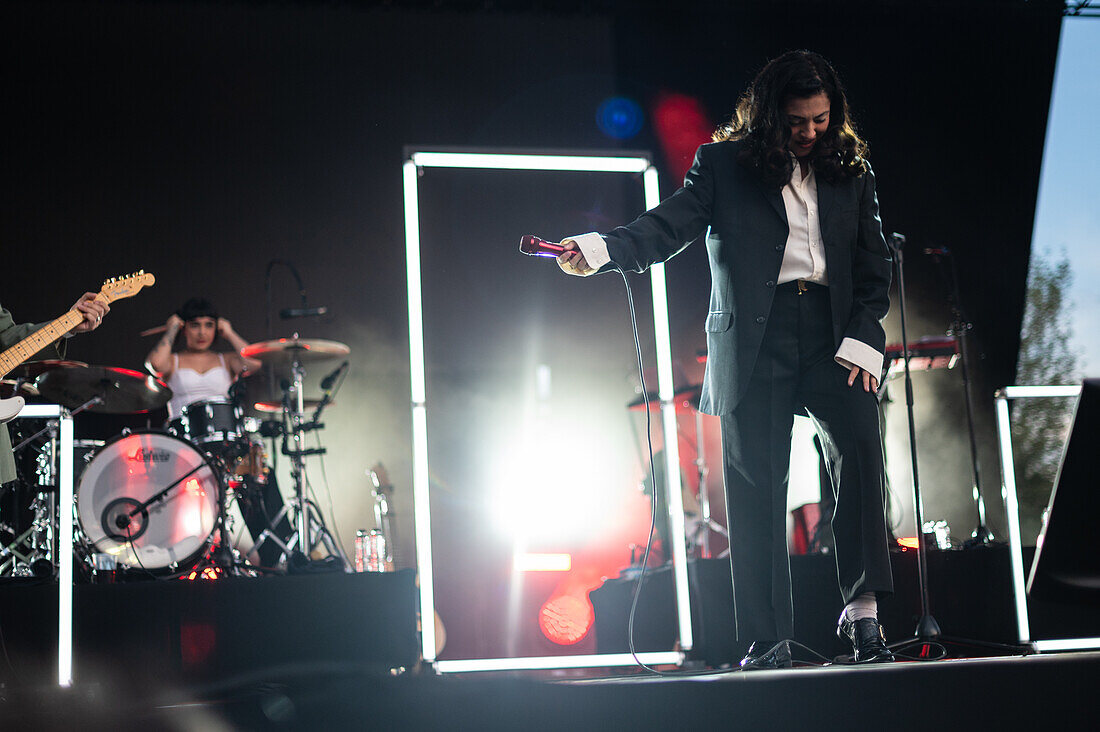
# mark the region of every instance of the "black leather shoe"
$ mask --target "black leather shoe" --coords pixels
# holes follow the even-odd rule
[[[884,634],[881,626],[875,618],[865,618],[854,621],[850,621],[845,618],[838,627],[837,634],[840,639],[849,641],[853,648],[853,660],[857,663],[870,663],[891,662],[895,660],[891,651],[886,647]]]
[[[744,670],[758,670],[784,668],[792,668],[792,660],[789,645],[786,640],[779,643],[772,641],[756,641],[751,644],[745,656],[740,662],[740,667]]]

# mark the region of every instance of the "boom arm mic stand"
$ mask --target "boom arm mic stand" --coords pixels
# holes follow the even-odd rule
[[[965,548],[993,543],[994,538],[986,523],[986,515],[977,448],[972,391],[970,377],[969,344],[968,336],[972,326],[963,313],[959,291],[959,284],[955,259],[947,248],[926,250],[926,253],[931,254],[935,263],[942,266],[944,257],[948,258],[950,265],[949,270],[950,288],[948,294],[948,299],[951,306],[953,318],[949,333],[957,339],[959,350],[967,420],[970,453],[973,477],[973,494],[976,506],[976,527],[969,540],[964,543]]]

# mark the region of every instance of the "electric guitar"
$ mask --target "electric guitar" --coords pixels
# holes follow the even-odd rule
[[[2,378],[28,359],[79,325],[84,319],[84,314],[80,310],[73,309],[23,339],[0,354],[0,378]],[[136,295],[140,290],[155,283],[155,278],[153,274],[140,271],[131,275],[107,280],[95,299],[99,301],[109,303]],[[0,399],[0,424],[8,421],[16,416],[24,407],[24,399],[18,395],[5,399]]]

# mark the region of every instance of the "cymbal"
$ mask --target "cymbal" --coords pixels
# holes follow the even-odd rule
[[[245,346],[240,353],[242,357],[257,360],[265,364],[273,364],[279,366],[289,365],[296,361],[300,363],[314,362],[346,356],[350,353],[350,347],[340,342],[317,339],[280,338],[276,340],[255,343]]]
[[[21,364],[10,371],[8,375],[14,378],[20,378],[31,380],[48,371],[58,368],[84,368],[89,365],[83,362],[57,359],[51,359],[47,360],[28,361]]]
[[[35,383],[42,396],[71,409],[80,406],[94,397],[100,397],[102,402],[90,407],[88,411],[115,414],[147,412],[164,406],[171,398],[172,392],[162,380],[130,369],[99,366],[86,366],[81,368],[58,368],[42,374]]]
[[[246,374],[235,383],[233,388],[247,416],[264,419],[282,410],[282,382],[289,384],[292,379],[289,364],[271,364]],[[306,374],[303,385],[304,403],[306,411],[314,409],[320,400],[321,390],[318,385],[326,369],[314,369],[321,374]],[[310,398],[311,393],[317,398]]]
[[[251,404],[250,407],[256,411],[265,414],[271,414],[281,412],[283,403],[275,401],[259,401]],[[303,399],[303,411],[313,411],[319,404],[321,399]],[[335,406],[336,401],[329,401],[328,407]]]
[[[675,392],[673,399],[677,406],[683,405],[690,406],[694,409],[698,409],[702,388],[702,384],[683,386]],[[647,394],[650,406],[650,408],[655,410],[660,408],[660,401],[656,391],[652,391]],[[630,410],[643,410],[645,403],[644,398],[640,396],[626,406]]]

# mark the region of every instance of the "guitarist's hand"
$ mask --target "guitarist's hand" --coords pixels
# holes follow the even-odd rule
[[[82,333],[91,331],[98,327],[104,316],[111,310],[106,300],[97,300],[97,293],[87,292],[75,303],[72,309],[80,311],[85,319],[73,329],[73,333]]]

